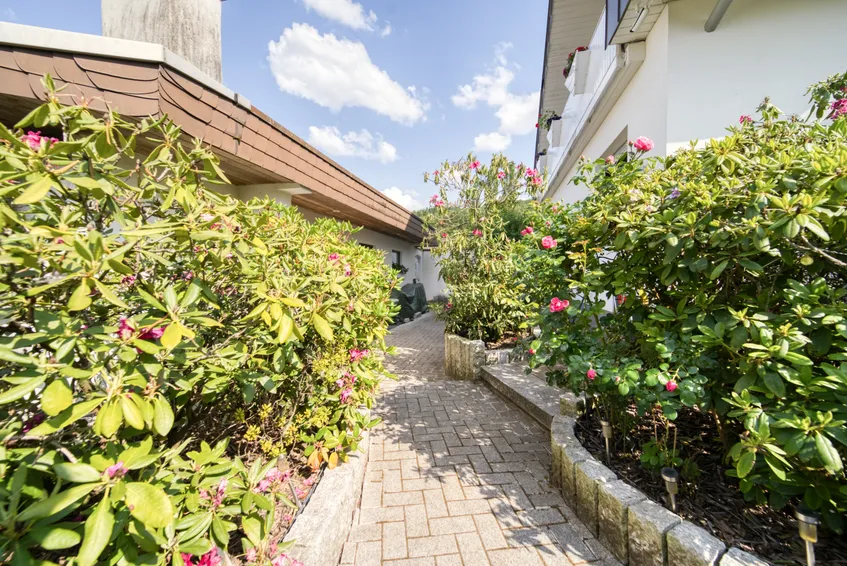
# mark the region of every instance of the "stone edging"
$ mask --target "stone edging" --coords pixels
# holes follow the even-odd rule
[[[552,467],[551,482],[560,488],[564,499],[575,511],[584,524],[616,558],[624,564],[635,566],[768,566],[767,562],[753,555],[736,548],[727,549],[724,543],[701,528],[681,518],[619,479],[616,474],[597,460],[580,444],[574,433],[574,416],[579,408],[562,398],[562,415],[554,416],[551,428]]]
[[[472,340],[445,332],[444,338],[445,352],[444,356],[445,372],[450,378],[457,380],[479,380],[483,366],[506,364],[519,357],[513,348],[493,350],[486,350],[483,340]]]
[[[327,469],[311,495],[308,503],[298,515],[293,525],[284,538],[284,542],[295,541],[294,545],[285,551],[289,556],[298,560],[309,566],[337,566],[352,525],[354,512],[361,497],[365,471],[369,454],[370,438],[367,431],[361,445],[365,452],[351,453],[348,461],[331,470]]]

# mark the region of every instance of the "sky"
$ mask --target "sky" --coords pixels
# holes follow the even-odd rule
[[[532,163],[542,70],[548,0],[228,0],[222,4],[223,83],[249,99],[255,106],[334,159],[368,183],[411,210],[422,208],[435,188],[423,182],[423,172],[436,170],[445,159],[454,161],[473,151],[483,161],[499,150],[515,161]],[[100,0],[77,0],[71,5],[59,0],[0,0],[0,20],[85,33],[100,34]]]

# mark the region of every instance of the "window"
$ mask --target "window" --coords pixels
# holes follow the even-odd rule
[[[401,265],[402,263],[402,259],[401,252],[396,250],[392,250],[391,252],[392,256],[392,264],[395,265]]]
[[[606,46],[608,46],[627,10],[630,0],[606,0]]]
[[[370,249],[374,249],[374,246],[370,244],[363,243],[359,243],[360,246]]]

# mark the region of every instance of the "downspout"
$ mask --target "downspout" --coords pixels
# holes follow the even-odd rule
[[[714,8],[704,26],[704,30],[708,33],[715,31],[731,4],[733,0],[718,0]]]
[[[546,82],[548,57],[550,47],[548,44],[550,37],[552,21],[552,13],[554,5],[554,0],[549,0],[545,42],[545,48],[543,61],[542,80],[539,101],[539,120],[543,109],[543,105]],[[533,150],[533,167],[537,167],[538,157],[538,148],[540,140],[540,133],[541,129],[539,126],[536,130],[536,138]]]

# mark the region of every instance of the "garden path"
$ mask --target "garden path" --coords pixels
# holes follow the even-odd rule
[[[385,383],[374,411],[385,420],[373,431],[362,498],[340,563],[344,565],[517,566],[566,566],[589,563],[598,566],[618,564],[580,522],[547,480],[551,460],[549,433],[515,406],[497,396],[482,383],[448,381],[443,370],[443,326],[429,313],[418,320],[395,328],[387,341],[399,350],[385,364],[400,380]]]

